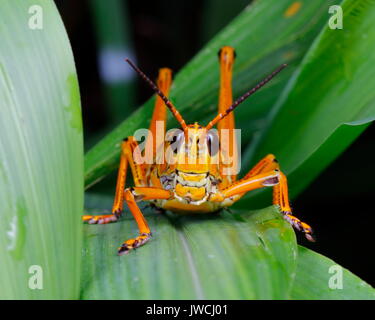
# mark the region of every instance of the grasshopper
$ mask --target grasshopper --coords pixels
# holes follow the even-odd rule
[[[139,235],[124,242],[118,249],[118,255],[125,254],[149,241],[151,237],[151,231],[137,203],[142,200],[149,201],[162,210],[168,210],[178,213],[211,213],[230,206],[249,191],[265,187],[273,187],[273,204],[278,206],[283,217],[295,228],[303,232],[308,240],[314,241],[311,227],[292,215],[288,194],[287,178],[282,172],[274,155],[270,154],[262,159],[242,178],[237,180],[236,170],[229,170],[224,160],[231,152],[232,156],[232,167],[236,167],[239,160],[236,154],[236,137],[233,132],[235,126],[234,109],[278,74],[287,64],[282,65],[245,94],[233,102],[232,93],[232,71],[236,53],[232,47],[226,46],[219,50],[220,74],[220,82],[218,115],[204,127],[196,123],[188,125],[168,97],[172,81],[172,71],[167,68],[160,68],[156,85],[145,74],[128,59],[125,61],[147,82],[157,95],[154,110],[145,145],[145,151],[152,150],[150,163],[141,163],[134,158],[140,155],[137,140],[132,136],[125,138],[121,145],[121,154],[112,214],[102,215],[84,215],[82,220],[92,224],[104,224],[117,221],[123,212],[123,205],[125,201],[139,228]],[[172,138],[162,144],[156,140],[157,122],[166,122],[167,107],[181,126],[181,130],[175,130]],[[135,187],[125,188],[128,166],[130,166]],[[231,139],[225,143],[220,140],[222,129],[230,132]],[[169,161],[158,161],[159,152],[169,154]],[[212,129],[216,124],[218,134],[213,133]],[[162,129],[165,136],[166,131],[164,125]],[[217,145],[216,151],[211,147]]]

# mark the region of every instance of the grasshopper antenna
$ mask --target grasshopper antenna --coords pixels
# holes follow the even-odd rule
[[[180,124],[185,133],[186,131],[187,133],[188,128],[185,121],[174,105],[172,103],[157,86],[157,85],[144,74],[130,59],[126,58],[125,60],[132,68],[135,72],[137,72],[144,81],[149,84],[149,85],[155,92],[161,98],[172,113],[173,115]]]
[[[257,91],[267,83],[286,67],[287,67],[287,64],[282,64],[282,65],[265,78],[260,82],[253,88],[240,97],[224,112],[219,114],[211,121],[209,123],[206,127],[207,130],[211,129],[214,125],[224,118],[231,112],[240,104],[249,97]]]

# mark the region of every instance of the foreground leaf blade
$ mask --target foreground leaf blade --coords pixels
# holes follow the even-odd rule
[[[80,215],[83,209],[83,146],[80,101],[77,78],[71,48],[62,22],[53,1],[25,0],[23,1],[0,1],[0,204],[0,299],[73,299],[78,297],[80,268],[81,232]],[[29,8],[33,14],[38,10],[43,10],[43,29],[34,30],[28,26]],[[33,285],[38,286],[33,291]]]
[[[281,217],[276,208],[270,207],[259,212],[197,216],[193,217],[169,216],[158,214],[151,210],[146,210],[146,217],[153,232],[153,240],[143,247],[125,256],[120,257],[116,256],[116,247],[128,237],[136,234],[136,225],[129,216],[122,221],[108,225],[86,225],[84,229],[85,235],[83,262],[83,277],[81,298],[86,299],[286,299],[293,279],[293,271],[296,266],[296,246],[294,232]]]

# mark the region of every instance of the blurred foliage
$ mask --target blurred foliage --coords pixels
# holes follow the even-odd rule
[[[124,62],[124,56],[134,58],[133,47],[128,20],[127,4],[120,0],[108,0],[106,1],[98,0],[89,1],[93,18],[93,23],[96,30],[98,49],[98,62],[101,79],[105,88],[107,101],[106,106],[110,114],[110,123],[114,126],[133,111],[135,103],[135,92],[134,77],[127,67]]]

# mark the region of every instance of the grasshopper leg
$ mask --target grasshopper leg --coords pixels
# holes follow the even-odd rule
[[[121,255],[129,253],[133,249],[135,249],[141,246],[150,240],[152,234],[147,222],[137,204],[136,201],[156,199],[167,199],[171,197],[171,192],[167,191],[167,190],[150,187],[137,187],[133,188],[127,188],[124,193],[124,197],[129,209],[133,216],[138,226],[139,230],[139,236],[130,239],[125,241],[118,249],[118,254]]]
[[[284,219],[287,221],[296,229],[303,232],[308,240],[314,242],[315,240],[312,228],[307,224],[299,220],[299,219],[292,215],[292,210],[290,206],[288,194],[288,188],[286,176],[281,172],[279,164],[274,155],[269,154],[257,163],[242,179],[235,182],[230,186],[220,191],[224,197],[224,198],[233,197],[234,201],[238,201],[246,192],[263,187],[272,186],[273,188],[273,204],[279,207]],[[267,175],[271,175],[268,178]]]
[[[279,171],[279,183],[273,186],[273,204],[278,206],[285,220],[289,222],[295,229],[304,233],[306,238],[313,243],[315,240],[312,228],[307,224],[303,222],[296,217],[292,215],[292,210],[289,201],[287,179],[285,175],[282,171]],[[278,162],[273,154],[269,154],[260,161],[245,177],[249,178],[266,170],[274,169],[281,170]]]
[[[112,209],[112,214],[106,215],[85,215],[81,218],[84,222],[88,222],[90,224],[104,224],[117,221],[121,215],[123,210],[124,195],[124,191],[126,180],[127,169],[129,164],[133,174],[134,178],[135,185],[140,185],[144,184],[144,178],[142,168],[142,166],[135,163],[132,157],[133,153],[137,146],[137,144],[133,137],[129,137],[124,139],[121,146],[121,151],[120,162],[117,179],[116,190],[114,201]]]
[[[85,215],[81,218],[84,222],[88,222],[90,224],[106,224],[112,222],[116,222],[120,216],[123,209],[123,192],[126,180],[126,176],[128,164],[128,157],[129,151],[128,151],[131,147],[129,139],[128,139],[122,143],[122,148],[118,173],[116,189],[116,193],[112,210],[112,214],[104,215]]]
[[[129,209],[137,223],[139,230],[139,236],[125,241],[118,249],[118,254],[121,255],[126,254],[130,252],[130,250],[135,249],[146,243],[151,237],[151,231],[141,211],[135,201],[132,189],[126,189],[124,193],[125,199],[128,205]]]
[[[118,214],[110,214],[106,215],[85,215],[81,218],[84,222],[88,222],[90,224],[106,224],[111,222],[115,222],[118,220],[119,216]]]
[[[315,242],[315,239],[313,235],[313,231],[311,227],[307,224],[303,222],[296,217],[292,215],[292,211],[290,206],[288,194],[287,178],[281,171],[280,173],[279,180],[279,184],[274,187],[273,196],[273,203],[279,207],[283,215],[284,219],[290,223],[295,229],[304,233],[306,238],[311,242]]]

